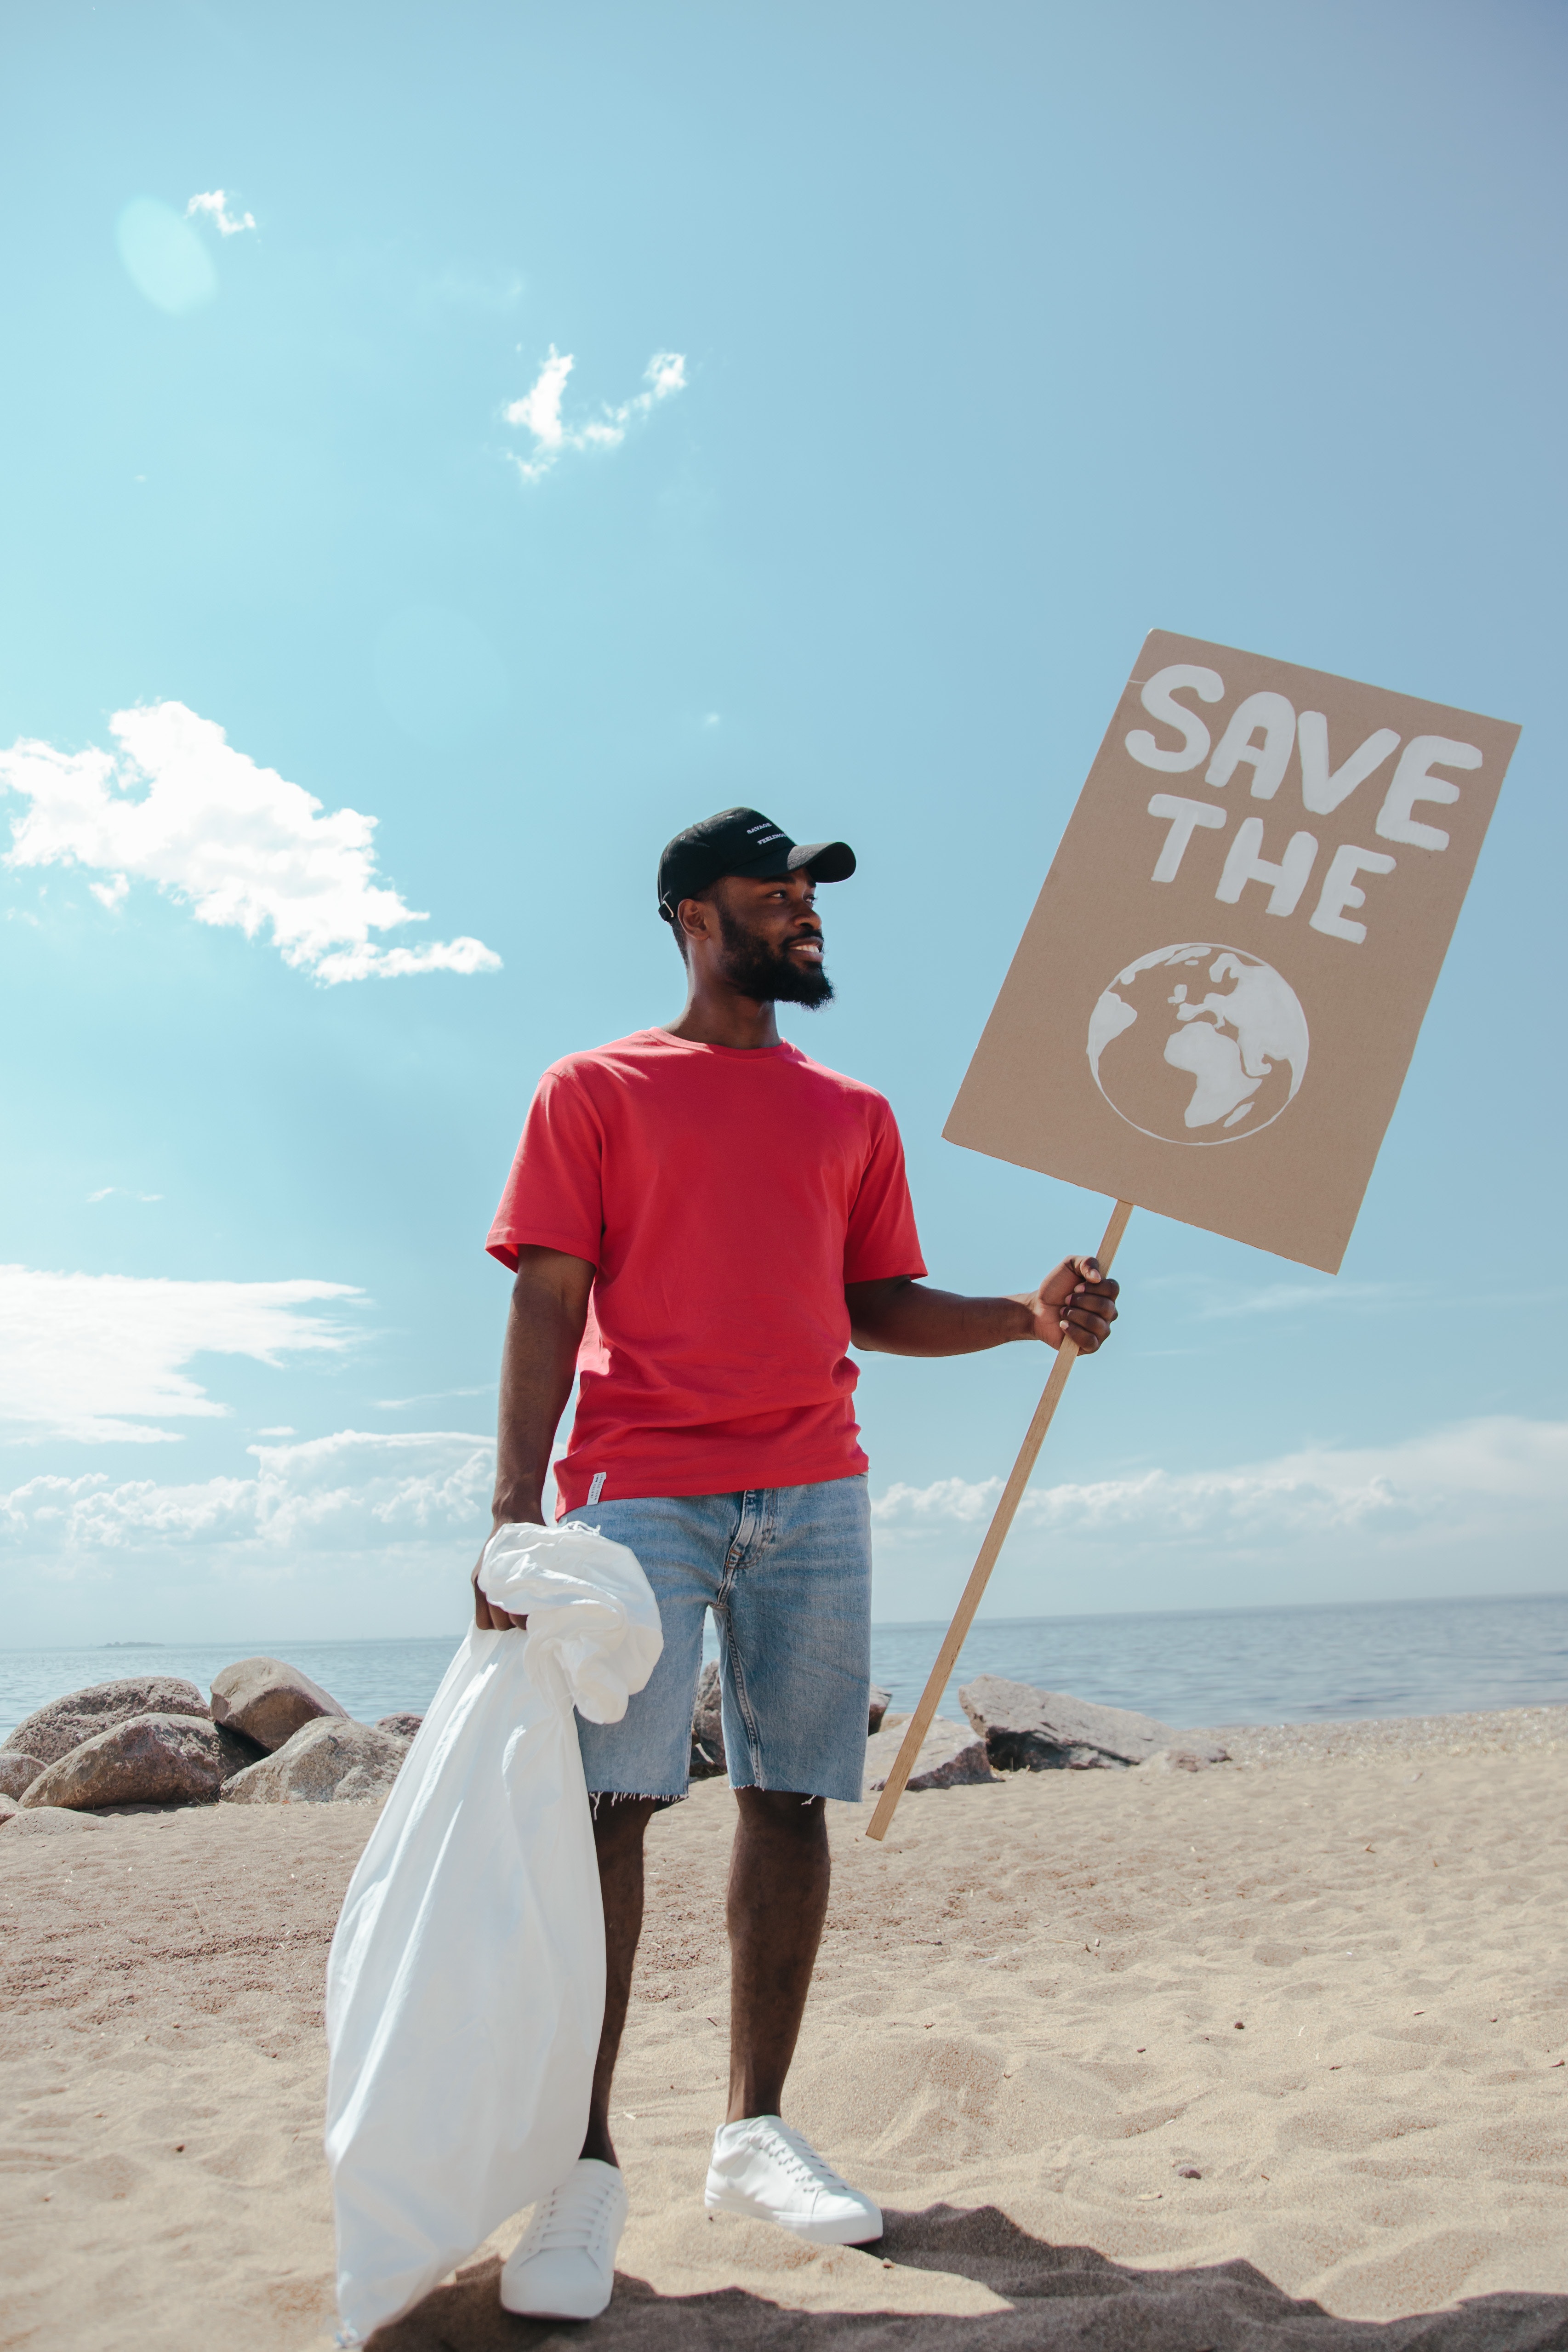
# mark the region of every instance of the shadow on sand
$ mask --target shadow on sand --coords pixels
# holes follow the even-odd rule
[[[940,2204],[917,2214],[891,2211],[878,2252],[902,2267],[957,2273],[982,2284],[1012,2307],[981,2315],[787,2308],[739,2288],[667,2297],[622,2273],[610,2311],[589,2326],[510,2318],[499,2309],[494,2259],[434,2293],[413,2314],[373,2336],[369,2352],[532,2352],[532,2347],[580,2344],[595,2352],[1568,2352],[1568,2295],[1497,2294],[1465,2302],[1452,2310],[1380,2322],[1337,2319],[1312,2302],[1293,2300],[1247,2261],[1166,2271],[1127,2268],[1084,2246],[1057,2246],[1029,2235],[995,2207],[967,2211]]]

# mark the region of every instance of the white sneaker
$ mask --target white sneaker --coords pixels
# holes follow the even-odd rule
[[[538,2204],[525,2233],[502,2270],[499,2300],[508,2313],[533,2317],[584,2320],[598,2316],[610,2304],[613,2288],[615,2254],[628,2214],[628,2195],[619,2168],[596,2159],[579,2158],[563,2182]]]
[[[862,2244],[879,2239],[884,2227],[880,2209],[871,2198],[849,2187],[800,2135],[776,2116],[763,2116],[720,2126],[716,2136],[705,2197],[706,2209],[773,2221],[812,2243],[821,2245]]]

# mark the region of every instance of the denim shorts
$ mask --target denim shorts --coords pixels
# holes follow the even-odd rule
[[[617,1725],[578,1720],[589,1792],[676,1799],[687,1793],[694,1703],[701,1668],[705,1610],[714,1612],[720,1644],[723,1730],[731,1785],[850,1801],[862,1797],[868,1718],[871,1549],[867,1480],[862,1475],[789,1487],[690,1496],[607,1499],[568,1515],[631,1549],[643,1569],[660,1609],[664,1645],[654,1673]]]

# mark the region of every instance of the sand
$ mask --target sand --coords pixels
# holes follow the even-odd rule
[[[870,1807],[833,1807],[836,1884],[818,1983],[792,2084],[791,2116],[888,2211],[888,2237],[874,2250],[810,2251],[768,2226],[703,2215],[700,2188],[724,2071],[727,1991],[719,1902],[733,1800],[712,1783],[654,1828],[647,1931],[614,2124],[633,2200],[615,2305],[589,2332],[504,2319],[494,2273],[515,2225],[413,2316],[376,2339],[378,2352],[587,2344],[607,2352],[1203,2352],[1203,2347],[1500,2352],[1568,2344],[1568,2032],[1563,1930],[1568,1709],[1440,1721],[1233,1735],[1239,1763],[1205,1772],[1047,1774],[907,1798],[883,1848],[859,1834]],[[373,1814],[361,1806],[124,1814],[82,1828],[0,1828],[0,2135],[5,2168],[0,2347],[309,2352],[331,2341],[331,2222],[320,2147],[322,1969],[336,1905]]]

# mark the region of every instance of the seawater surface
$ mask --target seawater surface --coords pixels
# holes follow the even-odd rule
[[[974,1626],[943,1699],[943,1713],[958,1716],[957,1685],[984,1672],[1152,1715],[1176,1727],[1254,1725],[1432,1715],[1568,1701],[1568,1594],[987,1621]],[[873,1635],[873,1675],[901,1708],[913,1706],[934,1663],[946,1625],[881,1627]]]
[[[1568,1594],[1556,1595],[983,1621],[973,1629],[944,1697],[943,1713],[958,1717],[957,1685],[983,1672],[1151,1714],[1175,1726],[1278,1723],[1439,1714],[1523,1705],[1568,1704]],[[36,1708],[78,1687],[142,1672],[184,1676],[205,1690],[215,1674],[237,1658],[260,1653],[284,1657],[302,1669],[362,1722],[393,1712],[425,1710],[458,1644],[456,1634],[424,1639],[126,1644],[0,1651],[0,1738]],[[945,1623],[873,1627],[873,1674],[900,1708],[914,1706],[939,1647]]]

